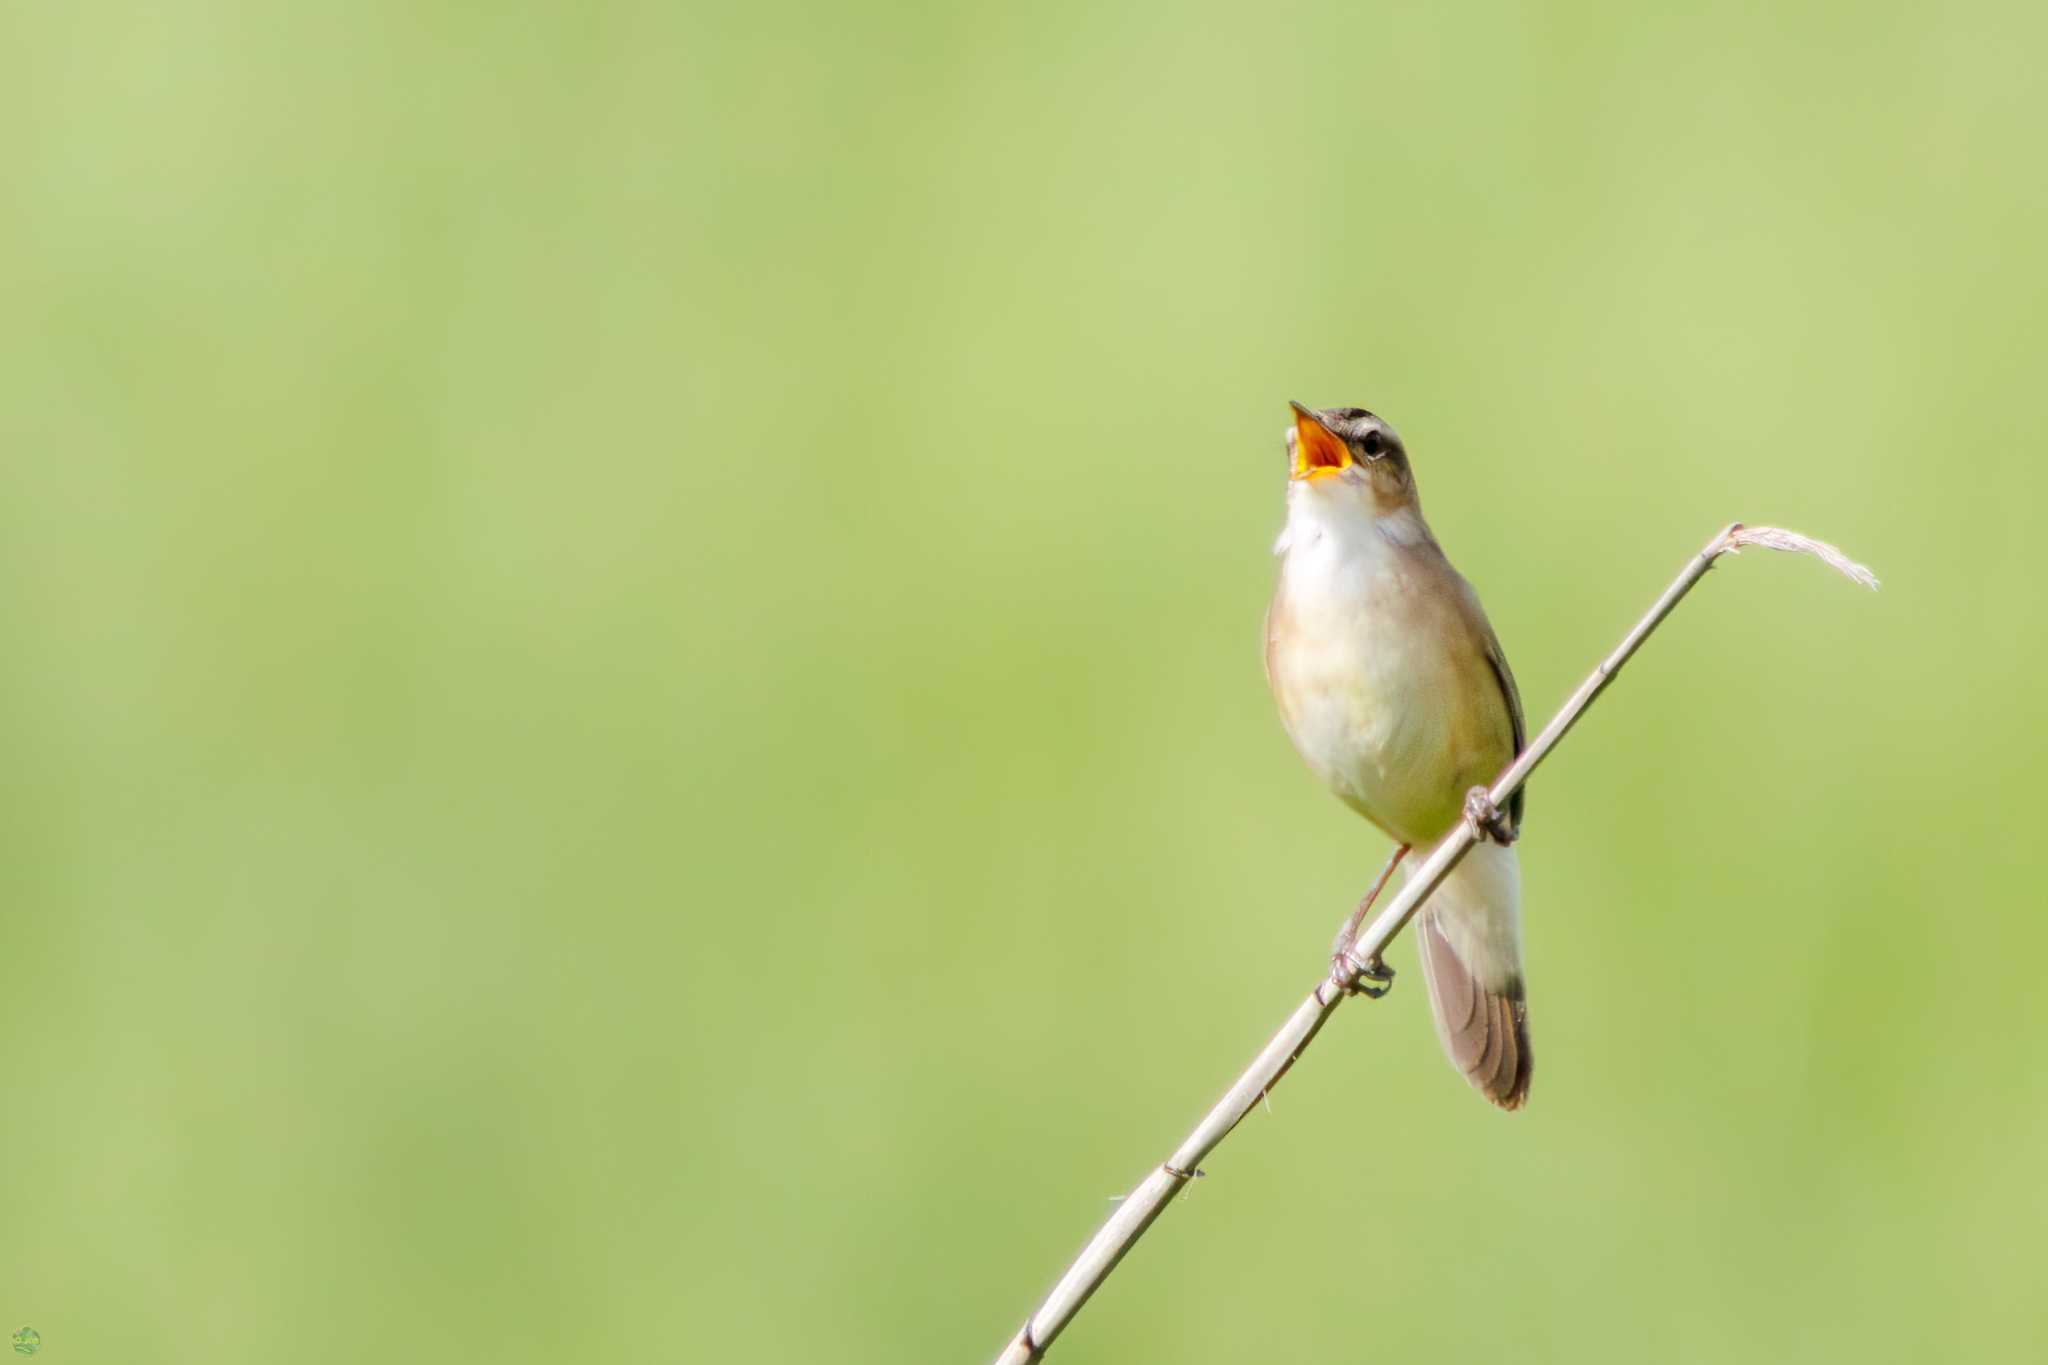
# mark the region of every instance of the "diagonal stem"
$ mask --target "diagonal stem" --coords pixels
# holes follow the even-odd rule
[[[1482,834],[1466,820],[1443,839],[1296,1010],[1260,1054],[1176,1150],[1138,1185],[1083,1249],[1046,1298],[997,1358],[997,1365],[1034,1365],[1182,1188],[1199,1173],[1199,1165],[1288,1071],[1340,1003],[1354,990],[1362,972],[1375,961]],[[1735,522],[1711,539],[1489,789],[1493,805],[1502,808],[1611,682],[1620,669],[1721,556],[1751,546],[1815,555],[1852,581],[1875,589],[1875,576],[1831,545],[1776,528],[1746,528]]]

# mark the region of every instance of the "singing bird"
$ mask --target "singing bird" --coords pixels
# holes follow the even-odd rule
[[[1524,719],[1513,675],[1474,590],[1449,562],[1423,517],[1407,453],[1391,426],[1359,407],[1313,410],[1296,403],[1288,448],[1287,522],[1274,551],[1282,562],[1266,623],[1265,668],[1285,728],[1305,763],[1336,795],[1396,842],[1388,872],[1411,847],[1432,845],[1467,817],[1488,831],[1425,904],[1416,922],[1419,952],[1438,1033],[1448,1055],[1474,1087],[1502,1109],[1518,1109],[1527,1099],[1532,1064],[1521,950],[1519,864],[1512,844],[1521,824],[1523,797],[1518,790],[1503,817],[1483,791],[1525,745]],[[1338,954],[1349,948],[1364,905],[1339,937]]]

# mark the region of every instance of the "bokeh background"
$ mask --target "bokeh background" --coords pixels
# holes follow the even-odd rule
[[[1385,846],[1305,775],[1273,720],[1257,659],[1288,399],[1373,406],[1403,429],[1435,527],[1485,597],[1540,720],[1719,524],[1741,517],[1834,538],[1886,579],[1878,596],[1761,551],[1719,569],[1532,786],[1525,853],[1538,1077],[1528,1113],[1492,1113],[1439,1057],[1414,975],[1383,1004],[1349,1007],[1060,1344],[1060,1360],[2031,1360],[2048,1352],[2042,910],[2044,354],[2048,9],[2018,4],[1759,6],[1021,6],[260,4],[10,6],[0,17],[0,1031],[0,1330],[35,1326],[48,1361],[984,1360],[1124,1190],[1166,1152],[1304,992]]]

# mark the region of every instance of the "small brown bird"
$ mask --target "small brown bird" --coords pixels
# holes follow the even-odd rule
[[[1282,564],[1266,627],[1265,669],[1284,724],[1302,758],[1335,794],[1397,842],[1388,870],[1412,847],[1432,845],[1469,815],[1491,829],[1424,905],[1415,934],[1439,1035],[1451,1060],[1484,1096],[1506,1110],[1526,1101],[1532,1065],[1521,951],[1519,862],[1510,844],[1521,823],[1523,797],[1518,790],[1503,819],[1473,787],[1491,783],[1526,743],[1520,700],[1506,658],[1472,587],[1453,569],[1423,518],[1405,448],[1384,420],[1358,407],[1315,411],[1298,404],[1286,440],[1290,460],[1286,526],[1275,548]]]

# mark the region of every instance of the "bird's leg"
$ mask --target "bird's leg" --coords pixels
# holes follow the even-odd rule
[[[1464,816],[1482,839],[1490,839],[1503,847],[1512,846],[1519,834],[1502,810],[1493,803],[1489,789],[1483,786],[1475,786],[1468,793],[1465,801]]]
[[[1411,847],[1404,843],[1396,848],[1355,910],[1348,916],[1334,942],[1331,959],[1334,973],[1348,982],[1356,970],[1360,982],[1351,988],[1372,998],[1384,995],[1391,986],[1393,971],[1376,957],[1359,969],[1352,963],[1349,954],[1366,916],[1394,870]],[[1363,982],[1377,983],[1376,989]]]
[[[1344,923],[1333,944],[1333,957],[1340,957],[1348,951],[1353,944],[1367,914],[1393,872],[1410,848],[1406,843],[1396,847],[1376,877],[1368,891]]]

